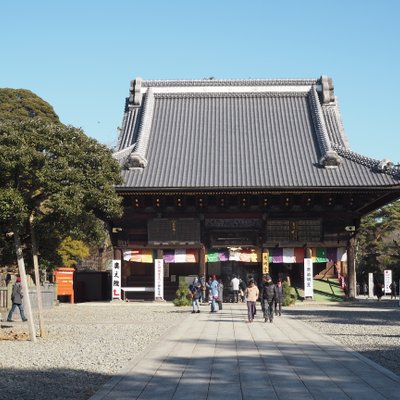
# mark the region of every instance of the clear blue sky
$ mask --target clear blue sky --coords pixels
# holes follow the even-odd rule
[[[107,1],[97,0],[33,1],[23,0],[18,2],[6,1],[1,7],[0,42],[1,46],[0,87],[29,89],[50,103],[63,122],[83,128],[87,134],[108,145],[115,143],[118,135],[117,127],[121,126],[125,97],[129,96],[129,81],[140,75],[143,79],[200,79],[213,76],[218,79],[245,78],[317,78],[321,75],[331,75],[339,99],[346,133],[352,150],[373,158],[388,158],[396,163],[400,162],[399,137],[400,89],[400,0],[337,0],[333,1],[307,0],[201,0],[121,0]]]

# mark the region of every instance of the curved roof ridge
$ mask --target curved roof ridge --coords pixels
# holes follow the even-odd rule
[[[267,85],[274,86],[288,86],[286,85],[295,86],[314,85],[318,83],[318,79],[224,79],[220,80],[214,79],[202,79],[200,80],[143,80],[141,83],[143,87],[164,87],[175,86],[180,87],[203,86],[246,86],[250,85],[253,86],[263,86]]]
[[[336,117],[336,120],[338,123],[339,132],[344,144],[348,147],[349,147],[349,142],[346,134],[341,116],[341,110],[339,98],[335,97],[335,105],[327,105],[326,107],[332,109]]]
[[[143,168],[147,165],[147,161],[146,156],[152,122],[154,109],[154,96],[153,92],[150,87],[145,97],[143,106],[144,110],[144,116],[140,123],[137,141],[137,146],[133,152],[130,155],[127,161],[127,165],[129,169],[134,168]]]
[[[320,103],[319,98],[314,84],[309,92],[310,105],[312,110],[312,118],[314,123],[317,139],[320,149],[321,153],[320,164],[326,167],[337,167],[340,163],[340,159],[336,151],[332,148],[323,114],[322,107]]]
[[[393,166],[393,163],[389,160],[385,159],[379,160],[362,155],[342,146],[332,143],[332,148],[342,157],[359,164],[370,168],[375,171],[379,172],[383,172],[391,176],[400,177],[400,171],[398,167]]]

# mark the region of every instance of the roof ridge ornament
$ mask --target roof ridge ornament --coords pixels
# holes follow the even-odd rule
[[[272,86],[309,86],[318,84],[318,79],[225,79],[221,80],[217,79],[202,79],[198,80],[141,80],[142,87],[184,87],[207,86],[263,86],[267,85]]]
[[[340,156],[367,167],[374,171],[388,174],[392,176],[400,177],[400,169],[395,166],[391,161],[387,159],[379,160],[364,156],[351,150],[347,149],[342,146],[336,144],[332,144],[332,148],[336,150]]]
[[[149,140],[153,117],[154,109],[154,96],[153,92],[150,87],[146,94],[143,106],[143,118],[140,125],[138,135],[137,144],[134,151],[129,155],[127,159],[126,166],[128,169],[141,168],[145,168],[147,164],[146,154]]]
[[[334,90],[334,88],[332,78],[328,77],[329,76],[322,75],[319,80],[321,84],[322,89],[321,92],[321,100],[323,105],[331,103],[335,101]]]
[[[340,158],[336,151],[332,148],[323,114],[322,109],[316,89],[314,84],[309,93],[310,104],[312,109],[312,117],[320,150],[322,155],[319,161],[320,165],[321,165],[327,168],[335,168],[339,166],[341,162]]]
[[[129,104],[130,104],[137,107],[141,105],[142,99],[142,94],[141,90],[143,79],[139,77],[135,78],[137,79],[131,81],[130,88]]]

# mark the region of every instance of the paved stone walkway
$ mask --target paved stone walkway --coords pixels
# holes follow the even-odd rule
[[[127,367],[123,374],[112,378],[90,400],[116,399],[121,400],[129,399],[214,400],[220,399],[239,400],[263,399],[274,400],[304,400],[308,399],[329,400],[355,399],[362,400],[400,399],[400,378],[396,375],[362,356],[340,345],[326,336],[321,335],[302,322],[286,315],[275,318],[273,323],[264,323],[259,309],[254,323],[246,323],[246,309],[244,304],[224,304],[223,310],[216,313],[208,313],[208,307],[202,307],[201,314],[189,314],[182,324],[177,326],[157,345],[149,350]]]

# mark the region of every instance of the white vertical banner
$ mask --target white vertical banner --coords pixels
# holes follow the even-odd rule
[[[374,288],[373,273],[368,273],[368,297],[374,297]]]
[[[112,260],[112,299],[121,299],[121,261],[119,260]]]
[[[155,300],[164,300],[164,263],[163,259],[155,259],[155,290],[154,294]]]
[[[384,270],[384,292],[385,294],[389,294],[391,293],[391,289],[390,286],[392,282],[392,270]]]
[[[304,297],[313,297],[313,267],[312,258],[304,258]]]

